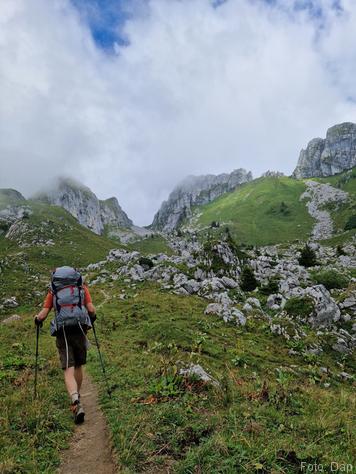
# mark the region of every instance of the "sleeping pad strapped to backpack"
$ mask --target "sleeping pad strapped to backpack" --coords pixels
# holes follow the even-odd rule
[[[53,296],[53,304],[55,316],[51,323],[51,335],[54,336],[61,328],[80,327],[82,330],[92,326],[88,313],[84,305],[84,290],[82,286],[82,275],[72,267],[64,266],[58,268],[52,273],[51,284],[51,289]]]

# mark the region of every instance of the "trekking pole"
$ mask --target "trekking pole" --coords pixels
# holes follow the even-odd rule
[[[35,365],[35,371],[34,390],[34,397],[36,400],[37,394],[37,382],[38,364],[39,345],[39,339],[40,325],[36,325],[36,346]]]
[[[111,398],[111,390],[110,390],[107,378],[107,376],[101,353],[98,340],[96,333],[94,322],[92,322],[92,327],[96,345],[98,352],[100,362],[103,374],[103,378],[105,383],[106,388],[109,398]]]

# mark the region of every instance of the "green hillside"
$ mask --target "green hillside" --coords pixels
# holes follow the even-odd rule
[[[338,373],[342,370],[353,373],[353,362],[334,352],[326,351],[317,357],[307,353],[291,356],[289,349],[305,348],[321,340],[312,329],[304,326],[307,337],[302,341],[288,341],[269,332],[267,320],[256,313],[244,327],[224,323],[221,318],[204,314],[206,301],[198,297],[183,297],[162,292],[155,284],[141,283],[133,287],[121,279],[108,284],[93,286],[91,290],[95,304],[99,307],[97,328],[113,392],[111,401],[106,395],[94,346],[90,351],[88,368],[100,389],[102,406],[107,418],[120,471],[128,473],[161,472],[188,473],[193,472],[240,473],[280,472],[298,473],[301,461],[324,463],[337,462],[351,462],[354,457],[354,397],[352,384],[340,380]],[[41,331],[40,350],[39,399],[33,401],[35,331],[31,318],[34,308],[20,312],[22,319],[0,329],[0,383],[3,412],[0,433],[0,472],[52,473],[59,464],[59,450],[66,447],[73,428],[68,411],[61,370],[58,365],[54,339],[48,335],[48,322]],[[179,367],[200,363],[220,384],[219,389],[178,375]],[[123,290],[127,296],[124,302],[118,297]],[[321,372],[320,367],[328,367],[328,374]]]
[[[237,242],[253,245],[264,245],[305,240],[309,237],[315,221],[307,212],[305,200],[300,201],[300,197],[305,190],[305,180],[298,180],[287,177],[264,177],[242,185],[233,192],[224,194],[219,198],[206,205],[195,208],[194,215],[186,225],[199,228],[205,235],[207,229],[216,234],[220,234],[228,227],[232,236]],[[324,207],[330,212],[334,225],[334,230],[338,235],[330,239],[329,243],[334,244],[349,240],[355,234],[356,222],[356,169],[354,169],[334,176],[325,178],[314,178],[321,183],[328,183],[349,193],[349,202],[342,204],[329,204]]]
[[[25,198],[17,191],[12,189],[0,189],[0,210],[9,205],[16,204],[20,204],[25,202]]]
[[[119,244],[99,236],[82,226],[66,211],[59,207],[25,200],[21,205],[25,204],[30,211],[19,221],[17,229],[11,240],[4,237],[10,224],[2,223],[0,229],[0,274],[1,278],[0,293],[0,299],[14,295],[20,305],[20,310],[38,303],[40,299],[36,294],[44,290],[48,284],[48,275],[53,268],[63,265],[70,265],[78,267],[84,267],[90,263],[103,259],[111,248],[118,248]],[[20,204],[9,199],[4,206],[0,204],[0,210],[10,204]],[[4,310],[0,310],[0,319]]]
[[[217,222],[222,230],[228,226],[236,241],[247,244],[262,245],[292,241],[299,239],[306,239],[310,233],[314,222],[308,213],[304,202],[299,201],[300,196],[305,190],[305,185],[302,181],[298,181],[287,177],[267,177],[257,179],[238,188],[234,192],[225,194],[214,201],[197,209],[198,215],[197,223],[199,227],[210,226],[213,221]]]

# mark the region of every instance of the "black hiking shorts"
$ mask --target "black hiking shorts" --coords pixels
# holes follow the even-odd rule
[[[87,350],[86,345],[86,338],[82,332],[73,329],[71,330],[67,328],[65,331],[66,341],[67,339],[67,346],[64,335],[62,331],[56,336],[56,344],[59,354],[62,369],[66,369],[68,367],[78,367],[86,363]]]

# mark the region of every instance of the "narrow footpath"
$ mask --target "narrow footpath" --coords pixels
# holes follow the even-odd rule
[[[81,392],[82,403],[85,410],[85,421],[83,424],[76,426],[69,448],[62,453],[61,460],[61,464],[57,474],[86,474],[90,473],[101,474],[115,474],[117,470],[113,461],[107,427],[104,417],[99,407],[97,389],[86,373]]]

